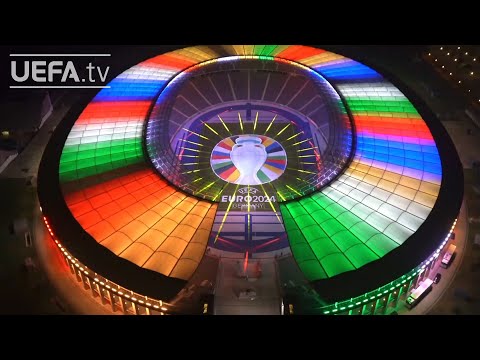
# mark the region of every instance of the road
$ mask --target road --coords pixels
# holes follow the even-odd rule
[[[455,259],[447,269],[442,268],[440,265],[442,257],[442,252],[439,257],[434,268],[429,274],[429,278],[433,280],[433,279],[437,273],[441,273],[441,281],[437,284],[433,284],[432,290],[420,303],[410,310],[405,306],[405,302],[402,303],[397,312],[401,315],[420,315],[429,314],[434,307],[442,298],[454,282],[457,274],[460,269],[467,247],[468,230],[467,217],[467,211],[465,202],[464,202],[460,212],[455,230],[455,239],[453,243],[457,246]]]

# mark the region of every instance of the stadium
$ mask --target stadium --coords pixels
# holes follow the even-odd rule
[[[451,139],[433,113],[392,74],[377,71],[350,58],[318,48],[296,45],[217,45],[184,48],[150,58],[126,69],[84,105],[71,110],[56,128],[44,152],[38,175],[38,194],[45,224],[72,272],[88,293],[115,311],[133,314],[346,314],[389,314],[425,278],[441,256],[454,228],[463,197],[463,178],[461,164]]]

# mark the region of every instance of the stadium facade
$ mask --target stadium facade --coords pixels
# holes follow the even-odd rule
[[[196,313],[174,304],[205,259],[240,259],[244,265],[272,260],[277,268],[283,306],[292,304],[298,314],[384,314],[395,307],[430,272],[450,238],[463,197],[463,171],[450,137],[429,109],[395,78],[341,55],[313,47],[270,45],[188,47],[150,58],[122,72],[84,106],[75,107],[57,127],[45,151],[39,171],[38,192],[46,226],[78,281],[113,309],[135,314]],[[287,263],[294,264],[308,288],[299,292]]]

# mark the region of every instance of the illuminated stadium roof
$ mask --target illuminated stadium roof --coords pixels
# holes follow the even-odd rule
[[[218,148],[214,151],[213,147],[220,141],[233,136],[246,134],[273,137],[274,142],[285,146],[288,166],[282,168],[282,177],[275,182],[279,174],[275,167],[277,159],[273,158],[266,162],[259,175],[267,191],[284,200],[291,199],[318,189],[339,173],[347,162],[352,150],[351,124],[339,96],[328,82],[317,73],[300,65],[271,57],[240,58],[234,56],[223,58],[219,61],[209,61],[189,68],[175,77],[162,92],[155,103],[146,128],[146,149],[155,168],[173,184],[198,197],[217,201],[221,193],[229,190],[226,183],[218,180],[212,173],[210,166],[197,166],[208,163],[211,154],[217,157],[214,167],[235,182],[238,171],[233,171],[232,164],[222,159]],[[275,158],[275,146],[266,150]],[[268,147],[274,143],[263,138],[263,143]]]
[[[445,181],[436,133],[443,139],[443,133],[428,125],[402,92],[373,69],[343,56],[311,46],[203,46],[181,49],[146,60],[125,71],[109,83],[110,88],[101,90],[75,119],[59,128],[54,136],[60,143],[48,146],[56,156],[60,183],[65,204],[53,203],[58,194],[43,195],[39,189],[43,207],[72,253],[98,272],[149,296],[172,297],[194,273],[208,246],[224,255],[233,251],[243,233],[253,243],[258,239],[256,251],[273,254],[276,250],[289,248],[305,278],[332,293],[325,297],[335,298],[380,286],[417,266],[438,244],[439,239],[415,235],[430,216]],[[256,215],[271,231],[245,229],[237,217],[245,212],[254,225]],[[250,193],[261,199],[271,199],[263,209],[259,203],[252,211],[251,199],[233,209],[239,194],[246,199]],[[334,294],[339,279],[353,290]],[[364,279],[355,282],[355,272]],[[387,260],[394,266],[385,267]],[[165,282],[159,289],[158,280]]]

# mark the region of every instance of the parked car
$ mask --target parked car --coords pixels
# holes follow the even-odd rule
[[[441,279],[441,274],[439,273],[437,273],[434,278],[433,281],[435,284],[438,284]]]

